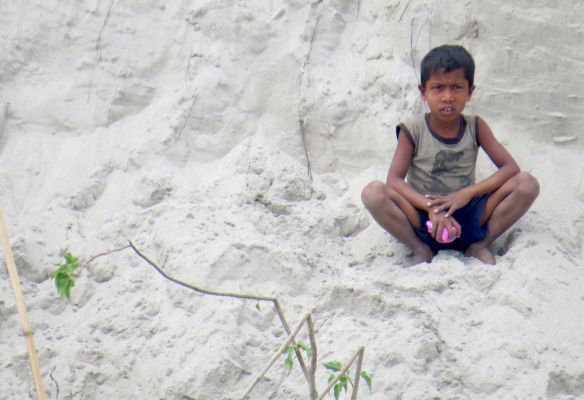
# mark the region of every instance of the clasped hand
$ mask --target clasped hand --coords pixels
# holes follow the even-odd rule
[[[462,190],[446,195],[433,195],[429,194],[424,197],[428,200],[427,205],[435,214],[445,212],[445,217],[450,217],[457,210],[467,205],[473,196]]]
[[[450,238],[459,238],[462,232],[460,224],[452,217],[446,217],[446,212],[435,213],[431,211],[428,214],[429,219],[432,223],[432,228],[430,234],[437,242],[442,243],[446,243],[442,238],[442,233],[444,229],[447,229]]]
[[[424,196],[428,199],[427,205],[429,208],[428,216],[432,224],[431,236],[438,242],[443,243],[441,231],[447,229],[450,237],[460,237],[462,230],[460,224],[451,216],[455,211],[465,206],[469,202],[471,197],[461,190],[447,195],[428,195]]]

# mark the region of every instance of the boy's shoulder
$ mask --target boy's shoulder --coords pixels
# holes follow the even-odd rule
[[[429,119],[430,113],[421,113],[417,114],[413,114],[403,119],[396,127],[396,139],[403,131],[414,145],[418,142],[420,136],[425,135],[436,136],[432,131],[429,124]],[[460,137],[462,137],[463,133],[468,129],[472,138],[476,142],[478,136],[479,116],[475,114],[467,114],[463,113],[461,116],[461,128]]]

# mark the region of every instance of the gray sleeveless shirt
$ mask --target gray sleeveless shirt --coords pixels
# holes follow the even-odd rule
[[[430,129],[429,114],[410,118],[396,127],[397,136],[404,132],[414,148],[414,151],[406,177],[406,181],[420,194],[435,194],[444,195],[454,192],[475,183],[475,169],[478,152],[478,116],[462,115],[458,136],[453,139],[443,139]]]

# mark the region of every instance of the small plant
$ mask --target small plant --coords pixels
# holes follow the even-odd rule
[[[338,378],[338,382],[334,385],[333,392],[335,400],[338,400],[342,390],[347,392],[349,383],[353,385],[347,373],[345,373],[338,375],[343,369],[343,365],[338,361],[331,361],[324,364],[323,363],[324,367],[332,371],[333,371],[329,377],[328,382],[330,383],[334,380]],[[368,386],[370,391],[372,390],[372,378],[367,372],[363,370],[360,374],[361,378],[365,380]]]
[[[293,367],[295,355],[295,350],[300,350],[300,349],[304,350],[309,360],[312,356],[312,350],[308,344],[304,342],[300,341],[294,345],[290,345],[286,348],[285,352],[286,356],[284,363],[286,370],[289,375]]]
[[[64,254],[65,262],[53,273],[55,280],[55,284],[59,295],[63,298],[70,299],[70,295],[71,289],[75,284],[75,272],[79,266],[79,262],[77,257],[73,256],[69,251]]]
[[[261,313],[260,302],[271,302],[288,336],[267,364],[248,386],[240,400],[247,400],[250,393],[257,384],[265,375],[274,363],[284,354],[286,355],[284,363],[288,373],[292,371],[295,355],[308,383],[310,400],[323,400],[334,387],[334,398],[338,400],[343,389],[347,392],[350,383],[353,391],[353,399],[357,395],[360,379],[364,379],[371,391],[372,384],[370,374],[360,369],[363,361],[364,347],[361,345],[344,367],[339,361],[327,362],[324,366],[334,372],[329,376],[329,386],[319,395],[316,387],[315,376],[317,365],[317,348],[314,333],[314,326],[310,312],[305,315],[294,330],[290,329],[278,299],[274,297],[261,296],[253,294],[225,292],[206,289],[192,285],[168,275],[165,271],[143,254],[132,242],[128,241],[128,245],[98,254],[91,257],[80,266],[78,258],[67,251],[64,255],[65,262],[53,273],[58,294],[63,298],[70,299],[71,290],[75,283],[75,279],[86,266],[98,258],[130,248],[167,280],[184,287],[203,294],[221,297],[228,297],[256,301],[255,309]],[[310,344],[300,341],[294,342],[296,336],[305,323],[308,328]],[[357,364],[354,381],[350,379],[348,371],[355,361]],[[310,365],[306,365],[301,354],[302,350],[306,355],[311,362]]]

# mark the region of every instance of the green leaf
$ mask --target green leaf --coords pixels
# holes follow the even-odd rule
[[[334,386],[334,394],[335,400],[338,400],[340,394],[342,389],[342,386],[340,382]]]
[[[256,306],[255,306],[258,311],[261,311],[261,308],[259,303],[256,303]]]
[[[362,371],[360,375],[366,382],[368,386],[370,391],[372,391],[372,379],[370,375],[365,371]]]
[[[286,351],[287,355],[284,363],[288,374],[290,374],[293,367],[294,359],[294,353],[293,348],[292,346],[288,346]]]
[[[55,284],[59,295],[63,298],[70,299],[70,292],[75,283],[74,278],[74,272],[79,266],[77,257],[74,256],[69,252],[64,253],[65,263],[61,264],[59,268],[53,273],[55,280]]]
[[[345,389],[345,392],[347,392],[348,388],[348,376],[345,374],[344,374],[340,376],[339,382],[341,386],[341,387]]]
[[[74,280],[71,276],[67,271],[58,271],[55,275],[55,284],[57,288],[58,294],[63,298],[70,299],[70,293],[71,289],[74,285]]]
[[[66,252],[64,255],[65,261],[66,259],[66,264],[71,265],[73,270],[77,268],[78,266],[78,258],[74,256],[69,252]]]
[[[333,373],[332,372],[328,379],[328,383],[330,384],[336,377],[337,376]]]
[[[312,356],[312,348],[307,343],[300,341],[298,342],[297,343],[297,347],[303,349],[306,353],[309,360]]]
[[[340,362],[336,361],[329,361],[331,362],[323,363],[324,367],[335,372],[338,372],[342,370],[342,365]]]

